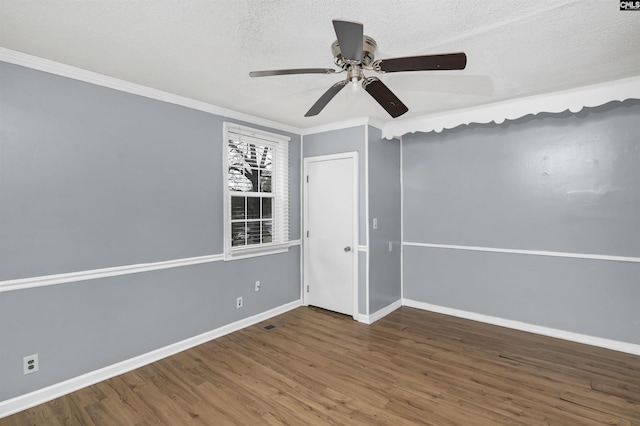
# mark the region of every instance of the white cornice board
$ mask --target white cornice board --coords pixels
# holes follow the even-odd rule
[[[474,123],[485,124],[493,122],[499,125],[507,120],[515,120],[531,114],[536,115],[542,113],[560,113],[568,110],[574,114],[586,107],[597,107],[613,101],[623,101],[629,99],[640,99],[640,76],[618,80],[554,93],[515,99],[466,109],[456,110],[409,119],[392,121],[385,124],[383,130],[383,137],[389,139],[410,133],[434,131],[438,133],[444,130]]]

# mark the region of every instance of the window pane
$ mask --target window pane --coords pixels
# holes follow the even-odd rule
[[[228,176],[228,185],[230,190],[235,191],[241,191],[246,192],[252,190],[252,185],[251,180],[244,176],[241,169],[237,169],[230,165]]]
[[[255,192],[271,192],[271,172],[273,161],[273,147],[239,141],[229,140],[228,149],[228,155],[229,173],[228,175],[229,187],[232,191]],[[266,171],[263,178],[260,177],[260,170]]]
[[[258,169],[248,168],[244,170],[244,177],[247,183],[247,189],[243,189],[243,191],[258,192]]]
[[[263,221],[262,224],[262,242],[265,243],[271,243],[272,241],[272,221]]]
[[[228,164],[241,167],[244,164],[248,146],[246,143],[238,142],[229,139],[228,151],[229,155]]]
[[[263,169],[271,166],[272,160],[272,148],[267,146],[258,145],[254,145],[254,149],[251,153],[253,157],[253,162],[252,166]]]
[[[260,244],[261,237],[260,226],[260,221],[256,221],[252,222],[247,222],[247,245],[254,244]]]
[[[246,197],[237,197],[233,196],[231,199],[231,219],[246,219],[245,201]]]
[[[259,148],[257,148],[255,144],[249,144],[247,155],[245,156],[245,160],[249,166],[258,168],[257,167],[258,163],[257,158],[257,153],[259,152]]]
[[[266,198],[262,198],[262,218],[269,219],[267,218],[272,218],[272,198],[268,198],[264,197]]]
[[[228,181],[229,189],[235,191],[250,191],[252,188],[251,180],[245,176],[245,172],[248,166],[246,163],[245,159],[248,148],[248,144],[246,143],[229,140],[228,149]]]
[[[264,160],[262,168],[268,170],[272,170],[272,166],[273,162],[272,157],[273,153],[273,149],[271,148],[270,147],[267,155]]]
[[[260,198],[258,197],[248,197],[247,200],[247,218],[250,219],[260,219]]]
[[[245,222],[235,222],[231,224],[231,234],[232,246],[241,246],[246,245],[245,239],[246,237],[246,229]]]
[[[261,170],[260,179],[260,191],[263,192],[272,192],[272,172],[267,170]]]

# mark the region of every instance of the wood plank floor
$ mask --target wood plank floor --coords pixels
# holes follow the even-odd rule
[[[0,426],[19,425],[279,425],[284,424],[391,425],[640,425],[640,357],[404,307],[370,326],[357,323],[348,317],[314,308],[302,307],[267,321],[1,420]],[[270,324],[277,326],[269,330],[263,328]]]

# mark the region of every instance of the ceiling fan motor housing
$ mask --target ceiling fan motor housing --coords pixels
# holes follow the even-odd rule
[[[377,48],[377,44],[375,40],[371,37],[364,35],[363,38],[363,54],[362,59],[360,63],[361,66],[366,67],[370,66],[374,59]],[[334,57],[334,61],[337,66],[345,70],[351,65],[351,64],[344,60],[340,48],[338,41],[336,40],[331,46],[332,53]]]

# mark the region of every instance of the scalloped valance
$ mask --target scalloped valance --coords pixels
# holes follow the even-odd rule
[[[525,97],[479,106],[407,119],[396,120],[385,123],[382,129],[382,136],[387,139],[397,138],[408,133],[423,132],[441,132],[445,129],[451,129],[459,126],[474,123],[486,124],[492,122],[500,124],[507,120],[515,120],[528,115],[535,115],[541,113],[560,113],[568,110],[576,114],[585,107],[596,107],[612,101],[623,101],[629,99],[640,99],[640,76],[633,77],[547,94]]]

